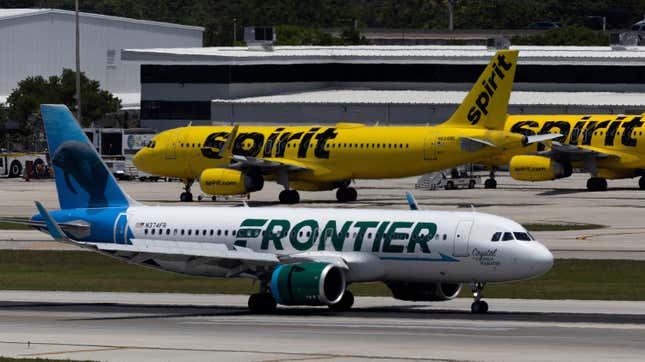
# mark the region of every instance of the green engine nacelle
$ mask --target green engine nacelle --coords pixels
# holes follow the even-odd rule
[[[272,273],[270,288],[272,294],[277,303],[285,305],[331,305],[339,302],[343,296],[346,286],[345,274],[341,269],[331,264],[311,262],[312,263],[303,263],[283,265],[278,266]]]

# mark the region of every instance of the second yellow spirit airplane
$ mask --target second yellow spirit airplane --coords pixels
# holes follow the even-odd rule
[[[154,137],[149,144],[135,155],[134,163],[140,170],[156,175],[181,178],[185,184],[185,190],[181,195],[181,201],[192,201],[190,189],[193,182],[197,179],[203,192],[213,195],[245,194],[262,189],[265,180],[274,180],[285,188],[278,197],[281,203],[298,203],[300,198],[297,190],[310,191],[337,190],[336,197],[341,202],[357,200],[357,191],[349,185],[352,179],[374,179],[407,177],[470,163],[490,163],[491,159],[508,152],[518,153],[530,144],[555,138],[561,135],[525,135],[504,130],[507,108],[517,64],[518,51],[499,51],[490,62],[462,103],[448,121],[436,126],[409,126],[383,127],[344,123],[333,126],[209,126],[183,127],[162,132]]]

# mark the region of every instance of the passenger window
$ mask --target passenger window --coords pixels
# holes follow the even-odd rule
[[[184,229],[181,229],[181,235],[183,236],[185,232]]]
[[[155,230],[157,229],[151,229],[151,235],[155,235]]]
[[[217,235],[220,236],[221,235],[221,231],[219,228],[217,231]]]
[[[236,230],[233,230],[232,233],[233,236],[237,235],[236,234]]]
[[[516,239],[522,241],[531,241],[531,239],[527,233],[523,232],[515,232],[513,233]]]
[[[178,229],[173,229],[173,235],[177,235],[178,231]]]
[[[504,232],[502,239],[502,241],[507,241],[514,240],[513,235],[512,233],[508,232]]]
[[[372,233],[368,233],[368,238],[372,238]]]
[[[228,236],[228,230],[225,230],[224,235],[227,236]]]
[[[170,229],[167,229],[166,231],[166,235],[170,235]]]
[[[502,233],[501,232],[497,232],[493,234],[491,241],[495,241],[493,242],[499,241]]]
[[[147,235],[148,235],[148,229],[144,229],[144,234]]]
[[[443,234],[443,240],[445,241],[447,238],[447,234]]]
[[[207,230],[203,230],[202,233],[202,235],[206,236],[207,234]]]

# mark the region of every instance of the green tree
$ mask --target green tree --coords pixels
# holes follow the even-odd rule
[[[22,132],[27,134],[33,132],[35,127],[41,124],[39,105],[45,103],[61,103],[67,105],[74,114],[76,112],[75,91],[75,72],[70,69],[63,69],[62,76],[52,76],[47,79],[41,76],[29,77],[19,82],[17,88],[13,90],[7,99],[10,117],[19,123]],[[89,79],[81,72],[82,126],[87,126],[101,118],[104,114],[117,111],[120,107],[120,100],[107,91],[101,89],[98,81]]]

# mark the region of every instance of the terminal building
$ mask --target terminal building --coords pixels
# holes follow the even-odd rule
[[[203,28],[199,27],[110,16],[88,13],[79,13],[81,70],[91,79],[98,80],[102,88],[111,92],[120,98],[125,108],[139,108],[140,100],[140,64],[133,62],[122,62],[120,54],[122,48],[159,47],[202,47]],[[42,76],[46,78],[53,75],[61,75],[63,68],[75,69],[75,12],[55,9],[0,9],[0,103],[5,103],[7,96],[17,87],[18,82],[30,76]]]
[[[255,123],[322,123],[353,122],[388,124],[437,124],[446,119],[456,108],[496,51],[482,46],[277,46],[265,50],[242,47],[126,49],[122,53],[122,60],[141,63],[141,112],[142,126],[161,130],[188,124]],[[537,113],[558,114],[613,113],[640,114],[645,112],[645,47],[624,48],[600,47],[555,47],[519,46],[520,56],[509,113]]]

